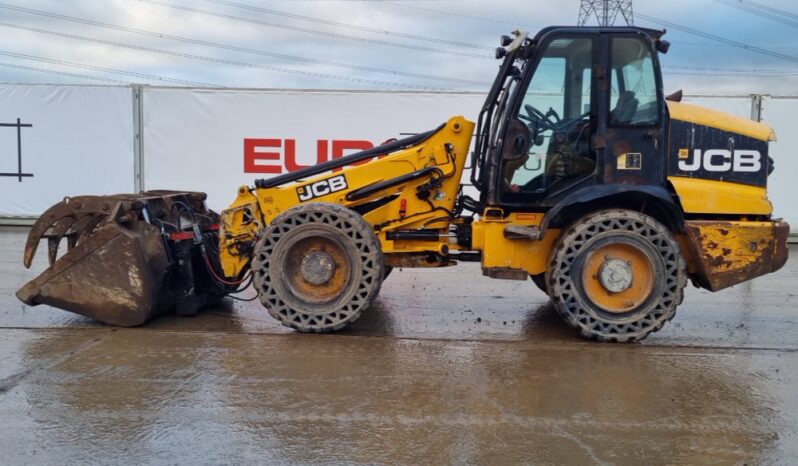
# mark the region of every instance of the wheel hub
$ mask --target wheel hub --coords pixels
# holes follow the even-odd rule
[[[343,243],[324,232],[318,235],[307,233],[291,239],[284,244],[283,252],[278,259],[282,272],[283,282],[293,299],[297,300],[297,305],[310,306],[321,305],[333,301],[346,291],[351,284],[351,276],[354,264],[347,254]]]
[[[615,313],[626,313],[641,305],[653,292],[655,281],[655,275],[652,259],[644,250],[633,244],[621,242],[602,245],[588,255],[585,260],[582,273],[583,288],[586,296],[591,302],[606,312]]]
[[[627,262],[620,259],[606,257],[599,270],[598,277],[601,284],[606,290],[612,293],[620,293],[630,288],[632,284],[633,276],[632,266]]]
[[[329,254],[323,251],[314,251],[304,256],[302,260],[300,269],[303,277],[306,281],[314,285],[321,285],[330,281],[333,275],[335,268],[334,260]]]

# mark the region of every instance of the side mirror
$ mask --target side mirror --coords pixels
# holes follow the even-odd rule
[[[683,90],[679,90],[665,97],[665,100],[670,101],[677,102],[681,102],[683,95]]]

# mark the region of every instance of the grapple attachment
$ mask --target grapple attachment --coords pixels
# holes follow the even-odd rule
[[[205,209],[205,193],[166,191],[150,191],[145,193],[104,196],[83,196],[67,198],[48,209],[36,222],[29,234],[24,253],[24,265],[29,268],[41,240],[46,238],[49,268],[18,290],[17,297],[28,305],[47,304],[86,316],[112,325],[133,326],[142,324],[157,314],[175,309],[179,314],[193,314],[201,307],[221,298],[229,291],[228,287],[214,280],[214,268],[219,268],[214,255],[208,255],[206,247],[215,250],[218,237],[218,214]],[[59,247],[66,238],[66,253],[59,257]]]

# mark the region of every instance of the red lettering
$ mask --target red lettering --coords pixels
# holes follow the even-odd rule
[[[345,155],[344,151],[351,150],[355,150],[360,151],[370,149],[374,147],[370,141],[362,140],[332,140],[332,158],[335,159],[343,157]],[[369,158],[353,164],[351,165],[360,165],[369,162],[373,158]],[[342,170],[340,168],[333,170],[335,172]]]
[[[322,163],[328,161],[328,140],[317,140],[317,159],[318,163]]]
[[[279,162],[281,156],[280,152],[257,152],[256,148],[281,148],[281,139],[254,139],[244,138],[244,173],[261,173],[278,174],[282,173],[282,168]],[[263,160],[270,161],[278,161],[278,164],[259,164],[255,162]]]
[[[332,158],[335,159],[343,157],[346,150],[356,150],[360,151],[370,149],[374,147],[370,141],[362,140],[333,140],[332,149]]]
[[[283,173],[283,162],[287,172],[292,172],[311,166],[298,163],[297,159],[295,139],[266,139],[244,138],[244,173],[258,173],[279,174]],[[370,141],[364,140],[332,140],[332,150],[330,155],[332,159],[337,159],[345,156],[347,151],[360,151],[370,149],[374,147]],[[329,140],[317,140],[316,164],[328,161]],[[257,151],[262,148],[284,149],[281,151]],[[371,160],[369,159],[358,162],[352,165],[360,165]],[[272,161],[278,163],[265,163],[261,161]],[[341,171],[340,167],[333,171]]]
[[[304,165],[296,163],[296,147],[295,140],[291,139],[285,139],[285,166],[288,172],[293,172],[311,166],[309,165]],[[317,159],[316,163],[319,164],[327,161],[327,140],[319,140],[317,143]]]
[[[285,139],[285,147],[284,151],[285,155],[285,166],[288,172],[296,171],[303,168],[307,168],[309,165],[301,165],[296,162],[296,144],[294,139]]]

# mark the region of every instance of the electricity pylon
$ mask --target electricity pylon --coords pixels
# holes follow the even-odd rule
[[[633,25],[633,15],[632,0],[581,0],[578,25],[583,27],[591,18],[595,17],[599,26],[613,26],[619,16],[622,17],[627,25]]]

